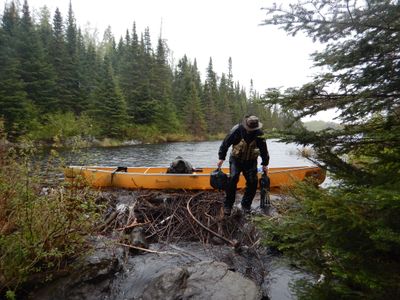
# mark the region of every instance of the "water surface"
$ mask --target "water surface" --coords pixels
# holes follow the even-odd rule
[[[65,151],[61,154],[66,158],[67,165],[91,165],[146,167],[168,166],[178,155],[192,163],[193,167],[212,167],[216,165],[218,161],[218,151],[221,141],[210,141],[206,142],[182,142],[158,144],[143,144],[119,147],[93,148],[81,149],[79,153],[73,153]],[[311,165],[311,162],[299,156],[298,153],[299,148],[294,144],[289,144],[279,143],[273,140],[267,140],[270,157],[270,166],[274,167]],[[225,161],[224,166],[228,167],[229,163]],[[228,151],[227,160],[230,155]]]

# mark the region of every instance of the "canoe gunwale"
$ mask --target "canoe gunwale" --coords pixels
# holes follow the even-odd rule
[[[65,179],[71,181],[80,176],[87,181],[89,185],[100,188],[105,187],[115,187],[131,189],[167,189],[200,190],[209,190],[213,189],[210,184],[210,174],[214,168],[207,167],[203,168],[202,172],[195,172],[191,174],[184,174],[166,173],[167,167],[137,167],[125,168],[98,166],[69,166],[64,170]],[[317,166],[300,166],[296,167],[284,167],[270,168],[269,172],[271,183],[271,189],[280,188],[286,186],[291,186],[296,180],[303,181],[308,178],[314,178],[317,185],[321,184],[325,178],[325,171]],[[244,188],[246,184],[243,174],[241,175],[238,184],[238,189]],[[222,169],[229,175],[229,168]],[[259,179],[262,172],[258,172]]]
[[[155,168],[167,168],[165,167],[149,167],[143,172],[124,172],[122,171],[104,170],[98,168],[105,168],[101,166],[92,166],[88,167],[80,166],[69,166],[66,168],[73,169],[78,168],[82,171],[83,170],[93,172],[97,172],[117,174],[137,175],[156,176],[210,176],[210,173],[197,172],[180,174],[178,173],[168,173],[164,172],[154,173],[147,173],[150,169]],[[295,171],[299,171],[310,170],[318,168],[317,166],[300,166],[298,167],[294,167],[286,168],[278,170],[270,170],[267,174],[274,174],[285,173]],[[139,168],[145,168],[143,167],[136,167]],[[261,171],[257,173],[262,173]],[[198,168],[201,169],[203,168]]]

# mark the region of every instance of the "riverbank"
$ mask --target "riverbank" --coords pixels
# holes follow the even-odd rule
[[[9,161],[10,165],[9,172],[5,168],[1,168],[7,181],[1,181],[1,183],[7,183],[8,190],[5,191],[10,195],[16,194],[18,198],[8,202],[4,205],[11,205],[0,211],[6,213],[1,217],[12,226],[13,217],[21,215],[15,222],[24,222],[12,227],[11,235],[7,237],[17,247],[21,241],[19,235],[27,237],[29,242],[29,233],[21,230],[25,228],[29,229],[28,225],[31,226],[29,222],[34,222],[34,235],[37,240],[33,240],[34,245],[42,245],[42,249],[27,243],[27,259],[37,256],[41,261],[40,266],[52,269],[52,264],[54,268],[54,258],[48,255],[54,253],[52,250],[54,243],[62,241],[67,242],[66,246],[71,246],[71,239],[70,235],[76,233],[76,231],[63,231],[64,238],[60,240],[57,238],[53,242],[52,226],[57,226],[59,220],[64,220],[64,218],[71,218],[74,222],[79,220],[79,222],[73,223],[78,226],[81,221],[88,225],[87,212],[87,208],[91,212],[93,217],[97,216],[99,220],[94,219],[90,231],[86,236],[92,238],[98,236],[100,228],[105,222],[105,220],[110,220],[111,227],[107,226],[106,234],[100,234],[108,240],[113,248],[124,249],[125,246],[116,246],[112,229],[123,227],[125,223],[117,225],[113,222],[118,218],[108,218],[118,208],[126,208],[126,205],[117,205],[126,203],[133,200],[134,192],[130,191],[114,191],[106,197],[100,196],[96,196],[96,190],[94,194],[88,193],[91,189],[81,191],[68,188],[64,189],[61,182],[62,178],[55,176],[52,177],[60,180],[49,189],[42,189],[43,183],[33,184],[39,177],[32,176],[32,170],[24,169],[31,166],[27,164],[19,171],[14,165],[16,160],[11,157]],[[143,144],[131,146],[83,149],[78,154],[70,149],[60,150],[58,153],[60,157],[64,157],[63,163],[70,164],[83,163],[86,165],[97,165],[107,163],[107,165],[152,166],[167,166],[178,155],[190,159],[194,166],[208,166],[212,165],[213,161],[217,162],[217,154],[220,141],[212,142],[183,142],[159,144]],[[271,142],[270,152],[271,156],[275,158],[272,163],[279,162],[279,165],[299,165],[298,158],[294,155],[295,149],[292,144],[289,146],[281,143]],[[31,260],[24,264],[23,257],[16,261],[13,249],[8,249],[8,244],[4,243],[2,249],[3,253],[9,253],[9,260],[2,259],[2,263],[9,262],[8,270],[11,272],[7,276],[13,275],[16,270],[29,271],[21,266],[31,265]],[[67,254],[62,259],[62,264],[57,263],[57,266],[70,266],[71,261],[77,253],[87,253],[87,243],[82,243],[82,251],[72,252],[62,252],[60,247],[56,254]],[[226,247],[235,253],[231,246],[225,245],[215,244],[215,239],[206,245],[201,241],[196,242],[199,249],[206,247],[216,248],[221,246]],[[285,273],[282,275],[277,275],[274,281],[280,281],[282,278],[285,283],[292,277],[291,271],[286,272],[280,269],[280,273]],[[34,158],[38,163],[55,165],[55,161],[48,158],[48,156]],[[27,204],[27,200],[26,195],[28,191],[29,195],[29,203],[32,203],[33,212],[19,209],[18,203],[23,206]],[[155,197],[159,204],[150,203],[145,207],[152,208],[168,200],[168,197]],[[150,242],[150,249],[171,251],[171,249],[161,248],[157,248],[158,240],[154,240]],[[160,216],[158,222],[168,219],[164,223],[169,224],[169,217],[172,213],[162,216],[157,212]],[[184,229],[176,229],[175,233],[182,232],[183,236],[189,223],[184,221]],[[23,218],[23,213],[28,213],[28,215],[37,215],[41,218]],[[213,223],[212,218],[203,222],[213,226],[220,223]],[[157,235],[162,232],[167,233],[176,227],[171,225],[169,230],[161,230]],[[214,216],[217,214],[203,213],[200,216]],[[268,260],[277,258],[259,254]],[[45,275],[52,275],[54,279],[59,273],[56,272]],[[184,191],[171,193],[184,196]],[[251,245],[261,246],[254,239]],[[238,226],[248,228],[246,224],[237,223]],[[158,257],[163,254],[154,253],[145,255],[154,255]],[[74,242],[85,242],[79,236],[79,240],[74,240]],[[27,183],[32,186],[32,190],[27,190]],[[177,245],[170,239],[166,238],[170,244]],[[42,217],[48,216],[51,219],[44,221]],[[143,207],[135,206],[139,211],[143,211]],[[234,216],[240,216],[240,210],[238,210]],[[6,282],[7,286],[12,287],[12,283]],[[120,216],[126,217],[128,213],[126,212]],[[208,235],[198,234],[203,238]],[[20,155],[18,161],[24,160]],[[55,211],[62,215],[54,215]],[[22,281],[26,277],[23,272]],[[269,281],[265,278],[264,285]],[[56,237],[60,234],[56,232],[54,235]],[[18,261],[21,265],[14,265]],[[53,224],[49,227],[49,221]],[[47,225],[41,228],[41,224]],[[46,238],[50,233],[50,239]],[[283,270],[289,270],[285,266]],[[289,287],[284,293],[288,293]],[[184,241],[185,243],[194,241]],[[30,205],[26,208],[31,209]],[[18,204],[14,207],[14,203]],[[43,204],[43,208],[39,207]],[[80,226],[77,230],[81,230]],[[125,266],[122,262],[121,266]]]
[[[92,248],[88,254],[71,264],[68,272],[32,289],[27,297],[34,299],[68,299],[75,297],[83,299],[125,299],[129,298],[154,299],[171,299],[180,298],[203,299],[295,299],[289,288],[290,277],[300,278],[297,272],[284,265],[280,257],[269,253],[268,249],[260,245],[260,237],[250,218],[242,214],[241,209],[235,209],[232,217],[223,218],[222,209],[223,193],[219,192],[198,193],[113,190],[105,190],[98,195],[106,208],[102,221],[88,241]],[[195,222],[195,217],[217,234],[206,231]],[[253,206],[255,214],[260,214],[256,198]],[[193,216],[188,212],[188,206]]]
[[[103,138],[99,139],[94,137],[85,137],[77,136],[61,139],[56,137],[52,140],[36,140],[30,141],[36,146],[42,148],[54,148],[61,149],[59,148],[72,149],[79,149],[95,147],[112,147],[129,146],[141,144],[156,144],[180,142],[196,142],[222,140],[225,136],[225,134],[221,133],[220,134],[203,136],[196,136],[188,134],[170,134],[158,135],[140,136],[128,139]],[[27,139],[23,138],[16,145],[25,143]]]

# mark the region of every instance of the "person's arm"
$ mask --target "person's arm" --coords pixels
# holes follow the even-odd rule
[[[266,139],[261,137],[257,137],[256,144],[257,142],[257,147],[258,147],[260,151],[260,155],[262,160],[261,165],[264,166],[268,166],[270,158],[269,153],[267,148]]]
[[[222,160],[223,162],[226,158],[227,152],[229,148],[233,143],[235,139],[237,131],[239,127],[239,125],[237,125],[232,128],[231,132],[227,135],[226,136],[221,144],[218,152],[218,156],[220,161]],[[219,161],[218,165],[220,163]]]

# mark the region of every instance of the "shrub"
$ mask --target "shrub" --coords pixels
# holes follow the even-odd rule
[[[291,199],[287,201],[281,209],[286,213],[277,219],[258,218],[257,222],[264,231],[266,245],[273,247],[292,257],[298,265],[318,275],[323,274],[325,279],[321,284],[302,283],[298,291],[305,299],[326,299],[343,298],[382,299],[386,297],[392,299],[400,297],[400,220],[398,216],[400,212],[400,197],[399,188],[394,186],[368,187],[354,187],[348,190],[341,187],[334,187],[323,190],[304,184],[291,192]]]
[[[30,157],[25,154],[31,150],[8,148],[3,135],[2,142],[0,141],[0,292],[9,291],[9,295],[22,284],[30,280],[33,276],[41,278],[40,274],[65,268],[70,260],[82,254],[87,247],[85,239],[94,229],[94,225],[101,212],[95,201],[96,194],[86,188],[78,189],[72,186],[61,186],[44,190],[39,183],[39,175],[32,166]]]
[[[55,137],[62,142],[64,142],[68,139],[74,137],[84,137],[97,136],[99,131],[97,127],[90,117],[86,115],[76,116],[71,112],[61,113],[49,114],[43,117],[43,121],[42,124],[37,126],[36,129],[31,131],[28,135],[30,139],[37,140],[52,141]]]

